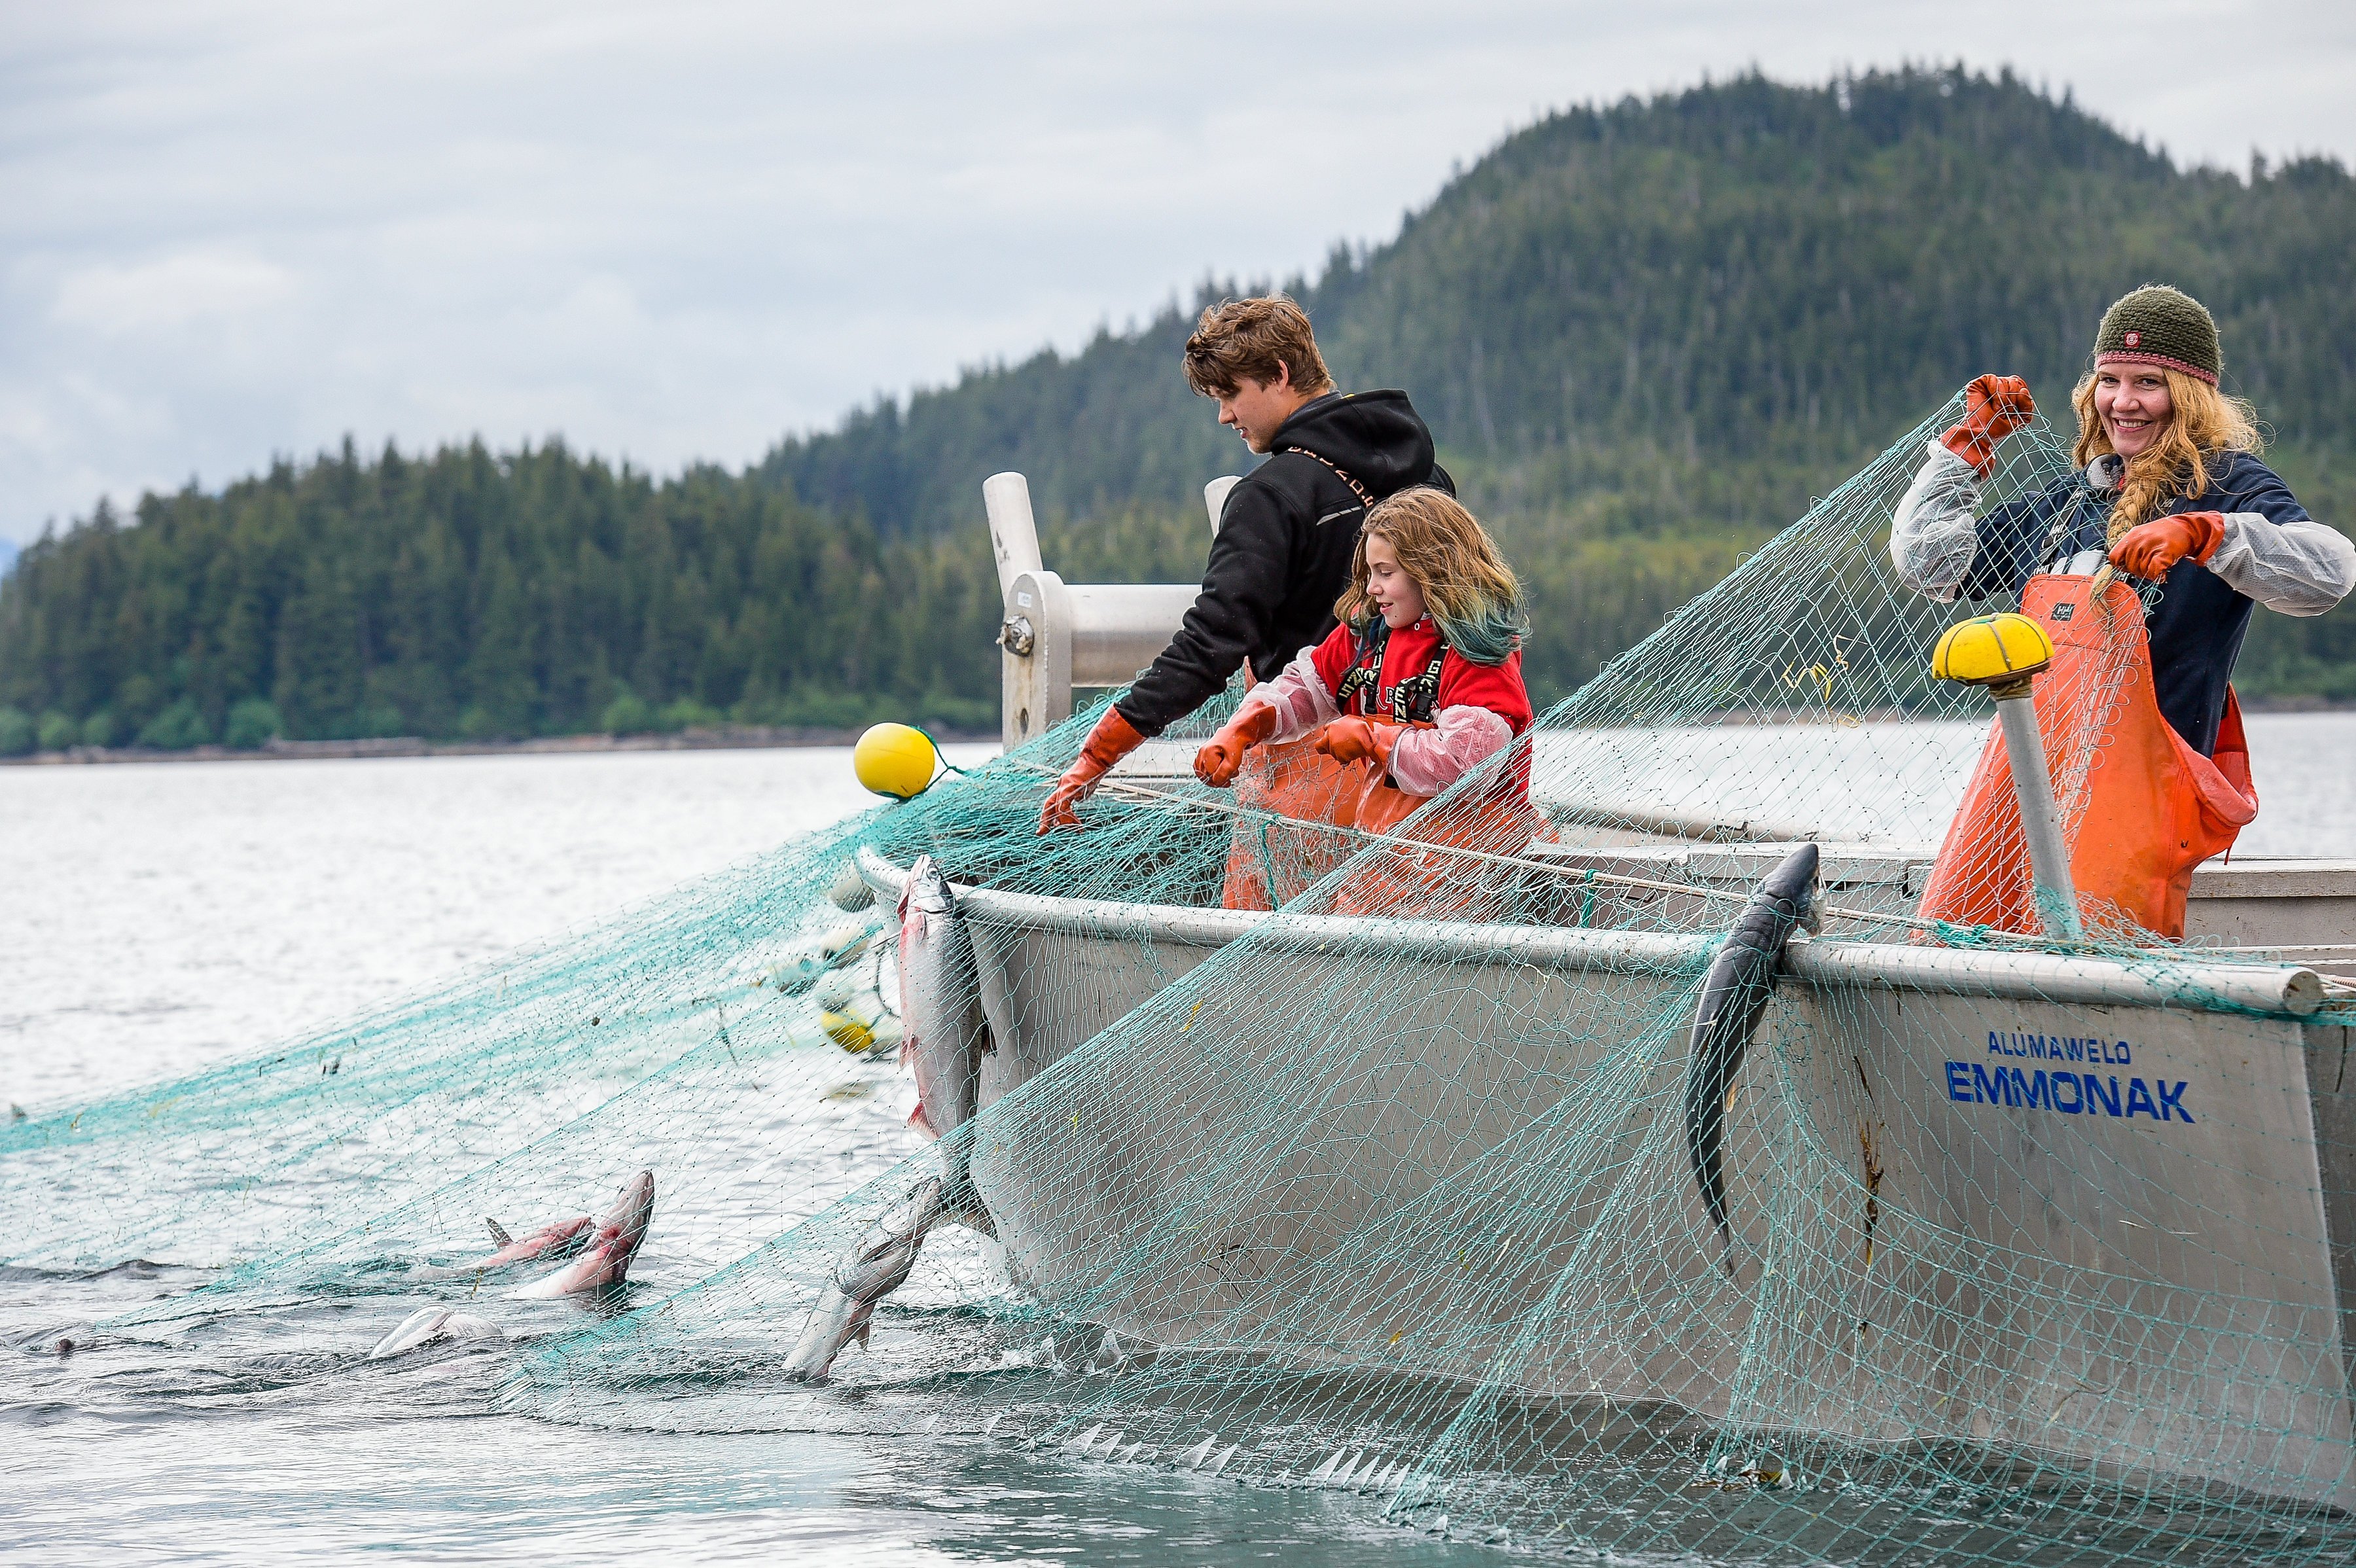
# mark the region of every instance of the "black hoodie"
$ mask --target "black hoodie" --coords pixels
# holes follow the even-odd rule
[[[1432,437],[1402,391],[1324,395],[1301,406],[1279,428],[1270,443],[1271,456],[1229,492],[1198,596],[1169,645],[1115,705],[1140,734],[1153,736],[1218,693],[1247,659],[1259,680],[1271,680],[1302,648],[1320,642],[1335,626],[1332,608],[1344,588],[1367,503],[1405,489],[1430,484],[1453,494],[1452,480],[1435,461]]]

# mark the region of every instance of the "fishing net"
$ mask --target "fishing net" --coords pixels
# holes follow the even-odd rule
[[[1933,875],[2019,886],[2030,873],[2017,834],[1941,849],[1990,728],[1987,696],[1929,673],[1930,649],[1967,607],[1909,593],[1891,572],[1890,520],[1951,403],[1452,790],[1386,836],[1284,819],[1289,757],[1229,792],[1197,785],[1185,764],[1237,694],[1151,746],[1083,806],[1078,831],[1038,837],[1039,804],[1095,714],[978,769],[501,969],[292,1048],[7,1129],[2,1231],[20,1264],[170,1256],[222,1273],[102,1326],[155,1337],[343,1303],[364,1342],[422,1303],[467,1307],[506,1340],[497,1402],[533,1416],[652,1429],[909,1433],[1348,1494],[1406,1528],[1612,1558],[2233,1562],[2352,1547],[2356,1112],[2342,989],[2245,946],[2164,941],[2090,903],[2083,939],[1922,914]],[[641,1168],[654,1173],[654,1216],[626,1283],[595,1301],[509,1300],[483,1230],[584,1213]],[[2118,629],[2044,719],[2057,817],[2075,843],[2135,660]],[[2040,422],[2005,442],[1984,505],[2069,484],[2065,451]],[[904,1137],[894,1049],[911,1038],[937,1142]],[[893,933],[939,874],[952,891],[913,947]],[[977,1114],[958,1115],[942,1051],[978,1071]]]

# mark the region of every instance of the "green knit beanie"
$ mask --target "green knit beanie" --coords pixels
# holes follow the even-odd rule
[[[2138,287],[2115,301],[2103,316],[2094,360],[2097,368],[2111,364],[2154,364],[2179,371],[2215,386],[2222,366],[2216,325],[2207,309],[2188,295],[2171,286],[2154,284]]]

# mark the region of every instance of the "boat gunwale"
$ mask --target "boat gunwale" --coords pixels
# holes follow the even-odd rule
[[[1250,936],[1264,949],[1315,954],[1338,950],[1488,965],[1514,964],[1578,972],[1675,973],[1698,971],[1719,944],[1713,935],[1204,908],[1008,892],[952,883],[961,911],[980,923],[1106,939],[1139,940],[1215,949]],[[1784,975],[1817,988],[1873,988],[2074,1004],[2175,1007],[2306,1017],[2325,1003],[2324,987],[2316,971],[2294,964],[2211,963],[2158,953],[2138,960],[1847,941],[1795,935],[1786,948]],[[861,845],[854,856],[860,875],[878,895],[896,899],[909,873],[870,846]]]

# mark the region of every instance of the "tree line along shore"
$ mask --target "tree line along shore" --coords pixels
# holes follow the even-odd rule
[[[1952,70],[1883,72],[1794,88],[1755,78],[1555,114],[1506,139],[1374,250],[1337,249],[1317,277],[1292,280],[1344,385],[1404,385],[1428,417],[1467,500],[1494,528],[1530,591],[1528,681],[1542,705],[1573,689],[1983,370],[2023,373],[2059,427],[2103,306],[2147,277],[2179,283],[2218,315],[2229,388],[2253,399],[2273,433],[2269,458],[2319,519],[2356,523],[2356,300],[2338,283],[2356,238],[2356,181],[2334,160],[2190,170],[2018,80]],[[1177,373],[1191,310],[1173,305],[1143,325],[855,413],[831,432],[788,440],[741,472],[706,466],[660,478],[548,442],[495,452],[478,441],[420,454],[342,448],[227,483],[97,510],[28,546],[0,586],[0,755],[384,740],[485,746],[569,736],[856,730],[884,717],[976,735],[996,730],[1000,605],[978,495],[987,474],[1012,467],[1030,477],[1048,564],[1073,581],[1194,581],[1208,547],[1199,487],[1247,459]],[[2356,702],[2356,614],[2256,618],[2236,678],[2246,697],[2284,706]]]

